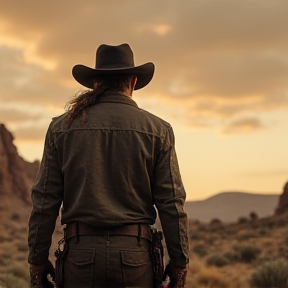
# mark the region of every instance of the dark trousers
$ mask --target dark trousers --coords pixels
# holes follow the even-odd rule
[[[153,288],[153,273],[149,250],[149,241],[145,239],[139,239],[133,236],[106,236],[79,236],[77,241],[76,236],[68,240],[68,252],[64,267],[64,288],[118,288],[122,287]]]

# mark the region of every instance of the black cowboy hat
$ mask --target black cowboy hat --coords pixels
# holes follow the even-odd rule
[[[135,66],[134,63],[133,52],[128,44],[122,44],[118,46],[114,46],[103,44],[98,47],[96,54],[96,60],[95,69],[82,65],[75,65],[72,70],[72,74],[76,81],[86,87],[93,89],[93,79],[99,75],[126,74],[133,75],[137,75],[137,80],[135,90],[140,89],[146,86],[151,80],[153,76],[154,72],[154,64],[150,62],[144,64],[139,66]]]

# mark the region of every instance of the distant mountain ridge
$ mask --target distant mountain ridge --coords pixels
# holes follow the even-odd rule
[[[204,200],[198,201],[187,201],[185,204],[185,209],[188,215],[188,219],[198,220],[204,222],[209,222],[213,219],[218,219],[224,222],[233,222],[237,221],[241,217],[248,217],[251,212],[255,213],[260,217],[273,216],[279,201],[279,194],[256,194],[244,192],[223,192],[208,198]]]

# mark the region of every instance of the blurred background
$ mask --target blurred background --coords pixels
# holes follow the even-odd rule
[[[52,117],[63,113],[65,104],[74,94],[83,89],[72,77],[71,70],[75,64],[83,64],[91,67],[95,66],[95,52],[98,46],[103,43],[114,45],[129,43],[134,53],[136,66],[151,61],[156,65],[155,76],[151,83],[143,89],[134,93],[134,98],[138,105],[164,119],[173,126],[176,137],[176,147],[188,200],[198,200],[222,191],[236,190],[257,193],[280,193],[287,178],[288,114],[288,33],[287,1],[260,1],[198,0],[188,1],[158,0],[136,1],[128,0],[118,1],[66,0],[45,2],[34,0],[21,1],[11,0],[0,4],[0,120],[15,137],[15,143],[21,156],[28,161],[40,160],[42,156],[44,136]]]
[[[180,169],[187,195],[186,211],[190,220],[191,260],[187,288],[221,288],[284,287],[288,276],[288,232],[287,228],[288,184],[287,148],[288,144],[288,16],[288,2],[284,0],[243,0],[239,1],[221,0],[150,0],[142,1],[124,0],[120,1],[68,0],[54,1],[22,0],[12,0],[0,2],[0,233],[0,288],[29,288],[29,277],[27,259],[27,222],[31,208],[30,191],[42,157],[45,133],[52,118],[65,112],[65,105],[75,94],[84,89],[72,78],[71,69],[76,64],[83,64],[90,67],[95,67],[95,54],[97,47],[103,43],[113,45],[128,43],[134,52],[135,64],[139,65],[152,61],[156,67],[154,78],[148,86],[134,93],[133,97],[140,107],[164,119],[173,126]],[[51,261],[54,261],[53,252],[62,236],[62,228],[57,224],[51,248]]]

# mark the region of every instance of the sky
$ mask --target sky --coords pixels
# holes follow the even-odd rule
[[[118,45],[127,42],[132,48],[136,66],[152,61],[156,67],[154,77],[149,85],[133,94],[133,98],[140,107],[164,119],[172,125],[176,139],[176,148],[182,177],[188,200],[201,200],[224,191],[239,191],[266,194],[281,194],[288,177],[288,112],[288,0],[243,0],[239,1],[223,0],[148,0],[144,1],[126,0],[119,1],[71,0],[50,1],[28,0],[0,1],[0,121],[13,133],[18,151],[24,159],[31,162],[42,158],[44,137],[52,117],[64,113],[65,103],[77,93],[85,88],[76,82],[71,74],[72,67],[78,63],[95,68],[95,53],[100,44]]]

